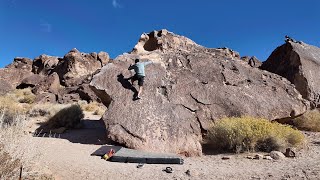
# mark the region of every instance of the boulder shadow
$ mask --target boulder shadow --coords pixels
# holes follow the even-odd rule
[[[202,144],[202,151],[203,155],[215,155],[224,154],[228,154],[231,152],[227,152],[216,148],[209,144]]]
[[[118,75],[117,81],[121,83],[122,86],[126,89],[131,90],[134,94],[133,93],[133,98],[134,100],[136,96],[137,98],[138,93],[137,89],[133,86],[129,80],[133,78],[132,77],[126,78],[124,77],[122,73]]]
[[[52,131],[48,130],[44,130],[39,127],[34,135],[36,137],[43,137],[54,138],[65,139],[73,143],[88,144],[95,145],[114,144],[111,140],[107,138],[107,132],[104,121],[102,119],[96,120],[98,119],[85,119],[81,120],[78,128],[72,129],[67,129],[65,132],[61,133],[56,133]]]

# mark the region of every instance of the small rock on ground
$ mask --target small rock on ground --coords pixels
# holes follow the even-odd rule
[[[285,156],[282,152],[278,151],[271,151],[270,153],[270,157],[273,159],[278,160],[286,158],[285,157]]]

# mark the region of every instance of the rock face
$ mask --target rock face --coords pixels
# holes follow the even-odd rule
[[[43,78],[43,80],[37,84],[36,85],[32,90],[33,93],[37,95],[43,93],[48,92],[53,94],[58,95],[58,94],[60,87],[60,83],[58,74],[54,72],[52,74],[45,78]]]
[[[0,68],[0,94],[4,94],[16,88],[21,82],[21,81],[27,77],[32,75],[31,70],[32,65],[32,61],[30,59],[17,57],[18,58],[15,58],[13,62],[5,67],[6,68]]]
[[[29,76],[25,78],[24,78],[17,88],[21,89],[30,87],[32,88],[39,84],[40,82],[44,81],[45,77],[37,74],[33,74]]]
[[[7,66],[6,67],[6,68],[13,69],[13,68],[27,70],[25,71],[30,71],[32,67],[32,60],[28,58],[18,57],[16,57],[12,63]]]
[[[4,95],[12,90],[13,88],[10,83],[7,82],[7,81],[0,79],[0,95]]]
[[[97,56],[97,57],[101,64],[101,67],[107,64],[108,63],[109,63],[110,58],[108,54],[109,53],[103,52],[102,51],[98,53]]]
[[[297,89],[305,99],[312,101],[312,107],[320,107],[320,48],[303,43],[288,41],[283,45],[277,48],[263,64],[261,68],[280,75],[286,78],[295,85]]]
[[[15,89],[22,81],[24,79],[34,74],[29,71],[24,69],[14,68],[9,67],[11,68],[4,68],[0,69],[0,79],[9,83],[10,85],[11,83],[11,87]]]
[[[36,74],[47,75],[48,75],[55,71],[55,69],[57,66],[59,62],[59,58],[58,57],[50,56],[44,54],[34,59],[32,66],[32,72]]]
[[[107,128],[108,136],[113,140],[132,148],[152,151],[171,152],[192,156],[201,154],[202,148],[200,143],[204,135],[213,121],[226,116],[237,116],[248,115],[267,118],[271,120],[296,116],[306,112],[307,104],[289,81],[277,75],[251,67],[239,58],[239,54],[227,48],[213,49],[203,47],[184,37],[176,35],[165,30],[161,30],[142,35],[138,43],[131,53],[123,54],[102,68],[100,73],[96,74],[90,84],[97,95],[108,108],[103,117]],[[128,70],[129,65],[133,63],[135,58],[140,58],[144,62],[147,58],[154,63],[147,66],[144,89],[141,100],[135,101],[131,100],[139,87],[131,88],[129,78],[134,74]]]
[[[77,49],[73,49],[62,58],[43,54],[33,60],[26,58],[15,58],[11,64],[0,70],[0,94],[4,94],[16,88],[22,89],[31,87],[33,92],[36,96],[36,102],[57,102],[65,104],[66,103],[75,102],[81,100],[85,100],[88,102],[94,101],[101,102],[89,86],[93,74],[103,66],[108,63],[110,59],[108,53],[105,52],[93,53],[88,54],[79,52]]]
[[[254,56],[251,57],[247,56],[243,56],[245,57],[241,57],[242,60],[246,62],[252,67],[260,67],[262,64],[263,63]]]
[[[97,53],[89,53],[91,54],[83,53],[79,52],[77,49],[73,49],[68,53],[64,56],[63,60],[60,61],[57,68],[55,72],[57,72],[61,80],[62,84],[68,87],[78,85],[83,79],[89,75],[93,74],[97,69],[101,69],[102,65],[108,62],[108,55],[101,52],[99,54],[99,60]]]

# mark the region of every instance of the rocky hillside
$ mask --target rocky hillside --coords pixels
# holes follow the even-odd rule
[[[73,49],[62,58],[45,55],[41,55],[33,60],[26,58],[15,58],[13,62],[4,68],[0,69],[0,94],[4,94],[14,89],[31,88],[33,93],[36,95],[36,102],[67,103],[74,102],[79,100],[94,101],[100,101],[100,100],[89,87],[89,83],[94,73],[109,62],[109,56],[106,52],[94,53],[80,53],[77,49]]]
[[[146,34],[142,34],[137,44],[130,53],[126,53],[117,57],[113,62],[104,66],[99,73],[94,76],[90,85],[96,93],[104,102],[108,109],[103,118],[107,128],[109,138],[131,148],[165,152],[171,152],[189,155],[200,155],[202,151],[201,143],[202,139],[212,122],[226,116],[240,116],[247,115],[266,118],[271,120],[295,117],[307,111],[308,103],[287,79],[275,74],[259,69],[245,61],[240,59],[240,54],[227,48],[206,48],[197,44],[186,37],[180,36],[166,30],[160,30]],[[139,58],[145,61],[149,60],[154,63],[147,66],[144,90],[141,100],[133,101],[133,97],[139,86],[130,87],[130,77],[134,74],[128,70],[129,65],[134,63],[135,58]]]

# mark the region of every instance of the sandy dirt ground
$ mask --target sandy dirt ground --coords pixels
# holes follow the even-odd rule
[[[109,142],[103,141],[105,134],[105,129],[103,124],[99,119],[100,117],[87,114],[83,122],[84,126],[80,129],[70,130],[60,136],[56,135],[49,135],[52,137],[29,137],[28,143],[35,148],[28,155],[34,157],[36,164],[34,168],[40,170],[45,170],[52,173],[55,179],[60,180],[70,180],[68,179],[79,180],[86,179],[93,180],[108,179],[112,180],[123,179],[188,179],[268,179],[320,179],[320,133],[305,133],[309,140],[308,147],[303,150],[298,152],[296,158],[287,158],[280,160],[257,160],[247,159],[248,154],[228,154],[204,155],[200,157],[184,158],[184,165],[164,165],[146,164],[141,168],[137,168],[137,164],[133,163],[116,163],[103,160],[99,157],[89,155],[103,145]],[[167,173],[162,170],[168,166],[172,167],[173,173]],[[224,155],[231,158],[227,160],[223,160]]]

